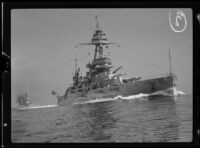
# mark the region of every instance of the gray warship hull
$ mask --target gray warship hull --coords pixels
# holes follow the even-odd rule
[[[83,92],[72,92],[74,93],[69,92],[65,95],[61,97],[58,98],[58,105],[62,106],[73,103],[78,103],[90,100],[100,99],[107,98],[112,98],[120,95],[124,97],[132,95],[135,95],[143,93],[144,94],[150,94],[154,93],[158,91],[165,90],[170,90],[169,94],[170,93],[173,93],[174,81],[174,76],[172,75],[167,75],[169,76],[160,77],[156,78],[137,81],[132,81],[116,86],[112,86],[104,88],[98,88],[96,89]]]

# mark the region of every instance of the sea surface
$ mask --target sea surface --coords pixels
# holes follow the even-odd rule
[[[123,97],[119,96],[116,98],[98,99],[66,106],[61,106],[51,105],[20,109],[12,109],[11,136],[12,142],[17,143],[64,143],[73,142],[77,143],[82,142],[132,142],[136,143],[145,142],[192,142],[192,129],[193,111],[192,102],[193,100],[192,95],[185,94],[180,91],[174,96],[161,94],[157,95],[150,95],[142,94],[135,96]]]

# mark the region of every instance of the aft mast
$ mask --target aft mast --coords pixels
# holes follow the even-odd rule
[[[172,73],[171,62],[171,58],[170,49],[168,50],[169,52],[169,62],[170,66],[169,64],[170,68],[170,75],[172,75]]]

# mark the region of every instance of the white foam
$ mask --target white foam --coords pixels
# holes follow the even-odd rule
[[[114,97],[116,98],[101,98],[93,100],[90,100],[79,103],[74,103],[77,104],[87,104],[100,102],[104,102],[117,100],[119,98]]]
[[[170,88],[165,90],[158,91],[149,95],[152,95],[150,96],[157,95],[170,96],[176,96],[185,95],[187,94],[182,91],[176,89],[178,88],[174,87],[174,88]]]
[[[44,106],[36,105],[28,107],[23,107],[18,109],[32,109],[43,108],[56,107],[58,105],[54,104],[52,105],[42,105]]]
[[[118,98],[127,100],[134,99],[142,98],[150,96],[148,95],[150,94],[145,94],[141,93],[137,95],[132,95],[125,97],[124,97],[120,95],[121,96],[117,96]]]
[[[79,103],[74,103],[77,104],[86,104],[95,103],[102,102],[113,101],[117,101],[119,99],[123,99],[127,100],[139,98],[150,96],[147,94],[141,94],[143,93],[136,95],[132,95],[125,97],[124,97],[120,95],[117,96],[113,98],[101,98],[93,100],[86,101]]]
[[[182,95],[186,95],[186,93],[180,90],[177,90],[177,88],[174,88],[174,94],[175,96]]]
[[[155,92],[151,94],[146,94],[142,93],[135,95],[125,96],[127,97],[119,95],[113,98],[101,98],[93,100],[90,100],[79,103],[74,103],[77,104],[87,104],[94,103],[103,102],[112,101],[116,101],[120,99],[128,100],[135,99],[145,98],[151,96],[159,95],[168,96],[176,96],[183,95],[187,94],[182,91],[176,89],[178,88],[173,87],[175,88],[172,88],[168,89]]]

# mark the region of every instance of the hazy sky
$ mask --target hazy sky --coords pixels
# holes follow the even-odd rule
[[[178,77],[178,89],[187,93],[192,93],[192,52],[193,47],[192,30],[192,9],[181,9],[184,13],[187,19],[187,27],[185,31],[177,33],[172,30],[169,23],[169,9],[13,9],[11,15],[11,66],[12,72],[11,77],[12,85],[12,106],[16,106],[16,96],[22,92],[27,92],[35,104],[43,105],[48,104],[55,104],[57,101],[55,97],[51,95],[51,91],[54,90],[63,95],[66,89],[72,81],[72,75],[74,71],[74,62],[72,61],[76,53],[79,60],[78,64],[81,69],[81,73],[85,74],[86,70],[85,66],[93,56],[93,46],[83,46],[76,48],[77,43],[89,42],[95,30],[96,25],[95,16],[98,15],[101,29],[106,33],[109,40],[120,44],[120,47],[110,45],[109,49],[114,67],[123,66],[122,72],[127,72],[132,76],[141,76],[146,77],[169,72],[168,48],[171,48],[172,67],[173,71]],[[91,56],[87,55],[90,51]],[[105,52],[109,51],[105,48]]]

